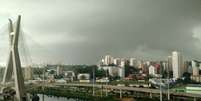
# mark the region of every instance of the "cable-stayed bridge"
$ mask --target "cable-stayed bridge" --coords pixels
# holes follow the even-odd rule
[[[9,47],[10,45],[9,52],[9,56],[5,70],[3,77],[2,84],[1,92],[3,93],[7,93],[5,92],[12,89],[11,88],[8,88],[8,82],[11,81],[12,77],[14,77],[14,85],[13,89],[14,95],[12,99],[15,101],[27,101],[27,98],[25,90],[23,74],[22,75],[22,71],[20,57],[18,48],[19,44],[19,39],[21,26],[21,17],[19,14],[17,21],[15,25],[11,19],[9,19],[8,29],[9,33],[8,32],[9,40]]]

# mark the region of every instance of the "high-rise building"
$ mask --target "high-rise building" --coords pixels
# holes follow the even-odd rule
[[[199,75],[199,63],[198,63],[194,61],[192,61],[191,64],[192,66],[193,76],[195,76]]]
[[[125,60],[121,60],[121,64],[120,67],[125,67],[126,63]]]
[[[184,72],[192,73],[189,71],[189,67],[191,60],[190,62],[188,61],[184,61],[184,66],[183,64],[184,68]]]
[[[160,61],[160,73],[167,72],[169,70],[167,61]]]
[[[125,77],[125,67],[119,67],[119,77],[122,79],[126,78]]]
[[[142,69],[143,65],[143,61],[141,60],[137,60],[137,68]]]
[[[137,63],[136,58],[130,58],[129,64],[130,66],[134,66],[134,68]]]
[[[121,64],[119,68],[119,77],[123,79],[125,78],[125,65],[126,61],[125,63],[126,60],[122,59],[121,62]]]
[[[168,68],[167,66],[168,71],[172,71],[172,56],[168,56],[168,60],[167,62]]]
[[[114,64],[115,65],[120,66],[121,64],[121,59],[120,58],[116,58],[113,60]]]
[[[149,74],[149,68],[151,64],[151,62],[150,61],[146,61],[146,63],[145,61],[142,69],[142,72],[146,74]]]
[[[155,76],[157,71],[156,69],[157,68],[151,65],[149,67],[149,75]]]
[[[152,65],[151,64],[151,62],[150,61],[146,61],[145,65],[146,64],[148,66]]]
[[[109,65],[113,64],[113,57],[109,55],[106,55],[104,61],[104,65]]]
[[[173,74],[173,78],[176,79],[180,78],[182,76],[184,72],[183,61],[182,57],[180,53],[176,51],[175,51],[173,52],[172,53],[172,62]]]

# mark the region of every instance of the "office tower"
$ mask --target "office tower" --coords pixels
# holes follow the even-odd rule
[[[178,78],[182,77],[182,76],[184,72],[183,64],[183,60],[181,54],[179,52],[175,51],[173,52],[172,53],[172,63],[173,73],[173,77],[174,79],[178,79]]]

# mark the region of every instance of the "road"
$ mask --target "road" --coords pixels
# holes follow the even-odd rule
[[[144,92],[145,93],[155,93],[159,94],[160,92],[161,91],[157,89],[143,88],[131,87],[123,86],[107,85],[105,85],[95,84],[94,87],[99,88],[105,88],[117,90],[128,91]],[[81,84],[65,83],[66,84],[58,83],[53,83],[45,85],[51,87],[62,86],[66,86],[81,87],[93,87],[93,84]],[[170,94],[176,96],[183,96],[197,98],[201,98],[201,95],[199,94],[194,94],[182,92],[178,92],[170,91]],[[162,92],[165,94],[167,94],[167,91],[165,90]]]

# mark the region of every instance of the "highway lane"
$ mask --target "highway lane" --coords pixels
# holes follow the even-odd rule
[[[101,88],[105,88],[118,90],[129,91],[143,92],[146,93],[158,93],[159,95],[160,91],[159,89],[142,88],[132,87],[123,86],[109,85],[105,85],[95,84],[94,87]],[[201,94],[195,94],[182,92],[178,92],[170,91],[171,96],[172,95],[179,96],[194,97],[197,98],[201,98]],[[54,86],[70,86],[85,87],[93,87],[93,84],[75,84],[67,83],[65,84],[55,83],[51,85]],[[169,93],[166,91],[168,90],[166,90],[161,91],[165,94]]]

